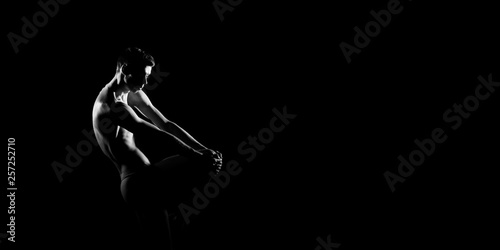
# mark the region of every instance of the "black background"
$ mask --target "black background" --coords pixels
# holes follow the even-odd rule
[[[315,249],[317,236],[325,239],[328,235],[344,249],[382,248],[386,249],[484,247],[494,244],[498,191],[496,169],[499,165],[498,89],[454,132],[442,118],[444,112],[474,93],[480,75],[500,81],[499,67],[498,8],[486,1],[442,3],[427,1],[400,1],[404,9],[348,64],[338,46],[342,42],[353,44],[354,26],[362,27],[373,19],[368,12],[387,8],[387,1],[244,1],[220,21],[211,1],[142,1],[72,1],[60,7],[59,11],[16,55],[6,36],[9,32],[20,34],[23,16],[30,18],[40,9],[35,0],[3,4],[4,33],[3,99],[5,106],[6,137],[15,137],[17,169],[16,238],[18,248],[48,247],[52,249],[65,249],[99,247],[140,248],[134,215],[121,198],[119,174],[97,148],[60,184],[51,166],[54,161],[64,162],[67,145],[74,147],[83,137],[80,131],[91,129],[92,104],[101,88],[113,77],[118,53],[128,46],[138,46],[152,53],[162,70],[171,73],[156,89],[148,93],[155,106],[208,147],[219,149],[227,160],[234,159],[242,163],[243,170],[189,226],[189,249],[288,249],[292,248]],[[406,156],[416,148],[413,140],[429,138],[432,130],[439,126],[447,132],[448,139],[392,193],[382,175],[387,170],[397,173],[398,155]],[[237,151],[238,144],[268,125],[274,107],[281,110],[283,106],[298,117],[248,164]]]

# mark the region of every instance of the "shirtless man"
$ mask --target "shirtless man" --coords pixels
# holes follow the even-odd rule
[[[105,155],[114,163],[121,177],[121,190],[123,198],[136,212],[147,242],[151,243],[151,247],[162,249],[172,248],[170,232],[169,218],[177,204],[182,201],[192,188],[209,180],[208,173],[212,171],[217,172],[222,164],[222,157],[219,152],[208,149],[197,141],[183,129],[173,122],[168,120],[155,108],[146,94],[141,90],[145,85],[155,63],[153,57],[136,48],[128,48],[118,60],[115,76],[100,92],[94,104],[93,111],[93,126],[98,143]],[[138,148],[135,142],[136,137],[153,144],[168,157],[158,162],[150,162],[146,154]],[[140,118],[136,111],[151,121],[152,123]]]

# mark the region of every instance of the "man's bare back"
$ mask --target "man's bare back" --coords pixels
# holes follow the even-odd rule
[[[120,117],[111,117],[117,115],[112,111],[125,104],[128,108],[123,108],[123,112],[130,112],[131,108],[127,103],[128,93],[123,95],[122,98],[116,98],[110,89],[113,83],[108,83],[99,94],[94,104],[93,113],[93,125],[95,134],[98,142],[104,154],[110,158],[117,168],[122,178],[130,174],[135,172],[140,168],[150,164],[148,158],[136,146],[133,133],[118,125],[112,122]]]

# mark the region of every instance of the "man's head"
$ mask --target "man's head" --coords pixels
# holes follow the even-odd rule
[[[138,48],[127,48],[119,57],[117,63],[117,73],[120,73],[122,78],[126,85],[131,91],[136,92],[140,90],[147,83],[147,79],[151,72],[152,67],[156,64],[153,57],[142,50]]]

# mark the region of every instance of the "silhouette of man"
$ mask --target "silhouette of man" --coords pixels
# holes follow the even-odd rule
[[[218,172],[222,164],[222,155],[218,152],[207,148],[194,139],[191,135],[175,123],[169,120],[155,107],[142,89],[145,85],[155,63],[152,56],[137,48],[128,48],[118,59],[115,77],[100,91],[93,107],[93,126],[97,140],[102,151],[115,165],[121,177],[121,192],[124,199],[134,210],[137,214],[145,242],[150,244],[148,248],[171,249],[172,243],[169,220],[177,205],[184,199],[188,198],[192,188],[209,179],[208,175],[210,171]],[[157,162],[150,162],[147,155],[136,144],[136,138],[154,145],[157,150],[164,153],[167,157]],[[140,115],[148,119],[140,119]]]

